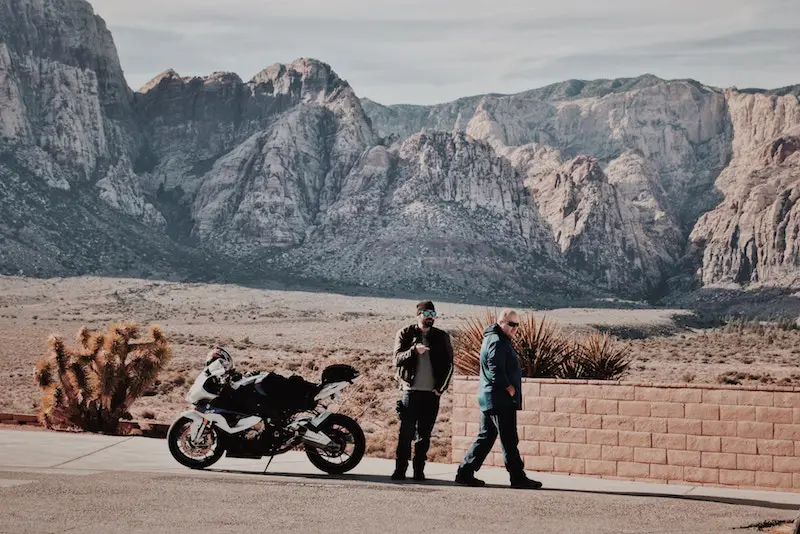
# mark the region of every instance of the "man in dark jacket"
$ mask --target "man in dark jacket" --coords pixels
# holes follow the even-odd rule
[[[413,463],[413,479],[419,481],[425,480],[424,469],[432,431],[438,414],[440,397],[448,388],[453,370],[453,351],[449,334],[433,326],[436,315],[434,305],[430,300],[417,303],[417,323],[404,328],[397,332],[394,347],[394,359],[403,392],[397,406],[400,423],[398,442],[396,452],[396,466],[391,480],[405,480],[407,467],[411,456],[411,443],[416,433]]]
[[[501,312],[496,323],[489,325],[485,330],[480,356],[480,376],[478,396],[481,413],[479,434],[459,466],[455,480],[459,484],[482,487],[485,483],[474,476],[491,450],[499,434],[506,468],[509,473],[511,486],[515,488],[537,489],[542,486],[540,482],[527,478],[518,448],[519,441],[516,423],[516,412],[522,408],[521,385],[522,374],[517,354],[512,345],[512,338],[516,335],[520,320],[516,312],[506,309]]]

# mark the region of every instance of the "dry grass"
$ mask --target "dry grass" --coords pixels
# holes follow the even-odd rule
[[[780,385],[800,385],[800,373],[797,368],[800,357],[800,331],[760,325],[763,328],[722,327],[710,330],[683,333],[670,336],[628,341],[627,345],[636,359],[627,378],[629,380],[660,382],[729,383],[747,385],[775,384]]]

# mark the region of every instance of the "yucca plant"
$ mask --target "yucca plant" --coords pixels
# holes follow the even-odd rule
[[[488,309],[482,318],[478,317],[472,317],[468,318],[465,324],[454,332],[452,338],[454,357],[454,366],[457,373],[465,375],[478,375],[480,372],[480,352],[482,345],[484,335],[484,331],[487,326],[495,321],[495,317]]]
[[[558,378],[569,379],[580,379],[584,377],[585,370],[581,356],[582,354],[580,344],[571,338],[568,342],[568,348],[567,353],[564,358],[558,373]]]
[[[523,377],[532,378],[552,378],[614,380],[625,374],[630,366],[631,360],[629,348],[615,344],[609,335],[596,332],[579,341],[569,338],[551,321],[537,319],[534,314],[523,314],[520,319],[520,327],[512,342],[518,354]],[[478,375],[480,371],[480,352],[486,326],[495,322],[495,316],[487,310],[483,318],[471,317],[453,333],[454,363],[457,374]]]
[[[607,333],[596,332],[589,335],[581,342],[577,344],[573,357],[575,360],[573,369],[577,369],[576,376],[570,376],[567,378],[595,379],[600,380],[616,380],[626,373],[631,363],[630,351],[628,347],[615,344]]]
[[[516,336],[513,341],[519,357],[523,377],[534,378],[550,378],[558,376],[564,362],[570,356],[570,343],[559,328],[552,322],[545,319],[538,321],[533,313],[520,316],[520,325]]]
[[[569,348],[568,342],[552,322],[544,321],[539,322],[533,314],[521,316],[518,334],[512,341],[518,354],[524,377],[556,377],[563,360],[567,356]],[[480,373],[480,352],[486,327],[496,321],[495,315],[487,310],[483,317],[471,317],[453,333],[454,363],[457,374],[476,375]]]
[[[48,428],[78,428],[93,432],[116,433],[122,415],[127,413],[132,403],[153,385],[159,373],[171,358],[172,354],[168,341],[159,326],[152,326],[149,330],[150,339],[137,341],[139,330],[135,323],[113,324],[106,335],[81,328],[76,338],[81,348],[74,350],[66,348],[61,338],[52,335],[48,340],[49,352],[48,358],[37,363],[35,371],[35,381],[44,390],[38,419]]]

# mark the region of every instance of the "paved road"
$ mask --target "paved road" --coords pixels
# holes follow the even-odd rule
[[[391,469],[391,461],[368,459],[351,476],[333,477],[317,472],[299,452],[276,458],[266,475],[260,474],[266,462],[224,459],[211,470],[201,472],[184,469],[170,458],[163,440],[0,430],[0,532],[162,532],[233,531],[255,529],[262,532],[612,532],[616,533],[665,532],[754,532],[758,529],[738,529],[764,521],[792,519],[798,495],[775,494],[770,502],[756,499],[761,492],[718,491],[718,497],[738,502],[761,502],[760,506],[687,499],[684,491],[673,497],[631,496],[625,492],[656,493],[667,486],[636,484],[616,485],[581,477],[540,476],[547,488],[539,491],[513,490],[507,487],[507,478],[501,470],[482,470],[481,475],[494,484],[486,488],[464,488],[451,484],[453,465],[432,465],[430,471],[435,480],[424,484],[391,482],[386,475]],[[622,493],[601,493],[605,488]]]

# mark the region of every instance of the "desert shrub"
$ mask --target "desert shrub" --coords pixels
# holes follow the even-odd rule
[[[43,390],[39,419],[47,428],[77,428],[94,432],[115,433],[121,419],[134,401],[152,388],[159,372],[171,358],[172,353],[167,339],[158,326],[152,326],[149,331],[150,340],[137,340],[139,329],[135,323],[119,323],[111,326],[106,334],[94,332],[84,327],[78,333],[77,338],[80,348],[76,350],[66,348],[61,338],[52,336],[48,339],[49,353],[47,358],[36,364],[35,381]]]
[[[486,327],[494,322],[494,315],[487,310],[483,318],[477,317],[473,317],[467,318],[466,322],[452,334],[452,340],[454,356],[454,366],[456,373],[467,375],[478,375],[480,371],[480,352],[484,336],[483,332]]]
[[[608,334],[600,333],[593,333],[574,345],[571,358],[575,359],[579,371],[574,378],[604,380],[616,380],[626,373],[630,366],[631,360],[629,348],[615,343]]]
[[[776,379],[769,373],[761,373],[757,374],[746,372],[730,370],[720,374],[716,377],[716,381],[721,384],[728,384],[737,385],[741,384],[745,381],[760,382],[764,384],[771,384],[776,382]]]
[[[581,356],[580,343],[573,339],[570,339],[568,347],[568,351],[562,361],[558,372],[557,377],[567,379],[582,379],[585,375],[585,370]]]
[[[618,344],[606,333],[593,333],[579,340],[572,339],[552,322],[545,319],[537,320],[534,314],[522,314],[520,318],[520,326],[513,342],[519,357],[523,378],[555,378],[613,380],[622,376],[629,368],[631,361],[629,348]],[[488,312],[484,318],[470,317],[453,335],[455,368],[458,374],[477,375],[480,371],[480,353],[485,327],[494,321],[494,316]]]
[[[776,327],[780,330],[789,331],[793,331],[800,330],[800,317],[781,317],[776,320]]]
[[[513,341],[518,354],[523,376],[530,378],[543,378],[560,376],[560,372],[565,361],[570,359],[572,345],[561,330],[552,322],[545,320],[538,321],[533,313],[520,316],[520,325],[516,336]]]
[[[174,386],[183,386],[186,382],[186,378],[184,375],[180,374],[176,376],[171,380],[171,381]]]
[[[704,329],[716,328],[724,326],[731,318],[718,312],[707,310],[696,310],[691,313],[683,313],[672,315],[672,322],[679,328]]]
[[[727,333],[769,335],[773,335],[778,332],[795,331],[800,329],[798,318],[794,316],[776,315],[749,317],[738,315],[740,316],[725,316],[722,331]]]

